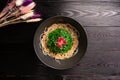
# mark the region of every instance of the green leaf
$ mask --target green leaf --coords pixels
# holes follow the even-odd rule
[[[55,53],[53,54],[63,53],[67,53],[71,48],[73,44],[73,40],[71,35],[67,30],[60,28],[57,29],[53,31],[48,34],[48,38],[47,45],[51,52]],[[57,43],[59,37],[62,37],[66,40],[67,44],[62,46],[62,48],[58,48]]]

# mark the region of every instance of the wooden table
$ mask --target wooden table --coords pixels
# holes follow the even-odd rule
[[[43,17],[43,21],[36,23],[31,23],[27,24],[25,23],[13,25],[5,26],[7,27],[0,28],[0,80],[12,79],[31,80],[120,80],[120,0],[36,0],[37,5],[36,10],[38,12],[42,13]],[[87,34],[88,40],[88,46],[87,51],[85,55],[79,63],[71,69],[61,71],[52,69],[44,65],[37,57],[34,50],[33,46],[33,42],[34,34],[36,30],[40,23],[41,23],[46,19],[53,16],[57,16],[55,15],[62,15],[67,16],[73,18],[82,24]],[[1,0],[0,3],[0,9],[2,9],[4,5],[7,0]]]

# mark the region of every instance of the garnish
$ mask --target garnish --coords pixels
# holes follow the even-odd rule
[[[57,46],[60,48],[62,48],[62,46],[67,44],[66,40],[62,37],[60,37],[58,38],[58,42]]]
[[[63,53],[61,54],[66,53],[71,49],[73,42],[73,40],[71,34],[66,30],[62,28],[59,28],[49,33],[48,36],[47,45],[51,52],[54,52],[52,53],[56,54]]]

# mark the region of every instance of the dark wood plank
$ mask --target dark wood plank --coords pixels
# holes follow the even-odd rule
[[[33,1],[42,2],[120,2],[119,0],[35,0]],[[4,0],[5,1],[0,1],[1,6],[5,3],[7,3],[9,1],[10,3],[10,0]]]
[[[10,44],[8,43],[13,44],[11,43],[15,44],[19,43],[17,44],[24,43],[32,43],[33,42],[34,34],[36,29],[39,25],[41,22],[37,22],[39,23],[32,23],[26,24],[28,23],[16,24],[18,25],[14,24],[16,25],[10,25],[0,28],[0,34],[1,40],[0,38],[0,43],[5,44]]]
[[[119,0],[38,0],[41,2],[71,2],[69,1],[74,2],[76,1],[77,2],[81,1],[79,2],[120,2]]]
[[[6,44],[4,43],[0,45],[4,48],[0,48],[0,54],[1,52],[0,60],[0,64],[1,64],[0,68],[0,72],[4,72],[6,74],[15,74],[17,73],[23,75],[23,74],[38,75],[46,75],[51,73],[52,72],[55,76],[55,74],[66,75],[70,75],[89,74],[93,74],[107,76],[105,75],[112,76],[118,76],[120,73],[120,65],[119,61],[120,57],[120,27],[84,27],[87,33],[88,37],[88,47],[87,51],[85,55],[80,62],[80,63],[73,67],[72,69],[63,71],[54,70],[49,68],[41,63],[36,56],[33,47],[32,43],[33,42],[24,44],[26,43],[13,44],[13,43]],[[9,67],[9,68],[7,67],[8,65]],[[29,65],[29,69],[28,67]],[[19,67],[20,66],[22,67]]]
[[[120,47],[119,43],[120,45],[119,41],[120,37],[120,32],[119,27],[105,27],[102,26],[98,27],[85,27],[86,33],[87,31],[88,39],[88,43],[90,43],[90,45],[88,45],[89,49],[87,50],[94,51],[102,51],[100,50],[107,51],[120,51]]]
[[[75,19],[83,25],[86,26],[119,26],[120,24],[120,18],[119,20],[120,14],[119,15],[120,11],[120,7],[119,5],[120,3],[113,3],[101,2],[103,3],[99,2],[47,2],[49,3],[45,2],[40,2],[42,3],[37,3],[39,4],[37,8],[36,6],[36,11],[40,12],[41,14],[42,12],[43,17],[47,17],[45,18],[51,17],[57,15],[62,15],[74,18]]]
[[[89,74],[97,75],[110,76],[119,76],[120,74],[120,65],[119,61],[120,57],[120,31],[119,27],[98,27],[100,28],[94,27],[85,27],[86,31],[87,31],[88,39],[88,49],[85,55],[77,66],[74,67],[74,68],[67,71],[61,72],[63,71],[55,71],[56,74],[69,75],[67,74],[72,75]],[[51,71],[53,71],[52,69]]]
[[[25,80],[23,79],[34,80],[38,80],[42,79],[47,80],[55,80],[59,77],[60,80],[71,80],[119,80],[120,78],[120,65],[119,61],[120,57],[120,14],[120,8],[119,3],[120,5],[120,0],[42,0],[36,1],[37,4],[36,11],[42,13],[43,21],[42,21],[38,23],[22,24],[14,25],[10,25],[0,29],[0,78],[2,78],[2,80],[6,80],[6,78],[11,79],[16,79],[14,78]],[[35,34],[36,29],[40,23],[44,21],[45,19],[56,15],[62,15],[74,18],[76,20],[82,24],[87,34],[88,38],[88,47],[87,51],[85,55],[79,63],[71,69],[65,70],[60,71],[49,68],[42,63],[37,57],[34,51],[33,44],[34,32]],[[0,9],[2,9],[3,5],[0,5]],[[0,4],[6,4],[1,1]]]
[[[93,1],[87,2],[74,1],[70,2],[72,1],[66,1],[68,2],[63,1],[57,2],[58,1],[49,2],[45,1],[47,2],[41,2],[41,0],[37,1],[36,0],[37,5],[36,10],[36,12],[42,13],[43,17],[43,19],[47,19],[46,18],[58,15],[62,15],[74,18],[75,19],[83,25],[86,26],[119,26],[120,24],[120,18],[119,20],[120,14],[120,5],[119,7],[120,2],[103,2],[105,1],[101,2],[99,1],[91,2]],[[0,3],[3,4],[3,2]]]
[[[65,75],[63,76],[63,80],[119,80],[120,78],[120,76],[111,76],[105,75],[107,76],[93,74],[85,74],[87,75],[83,74],[85,75],[81,74],[79,75]]]

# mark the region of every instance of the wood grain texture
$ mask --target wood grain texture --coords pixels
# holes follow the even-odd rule
[[[44,66],[41,62],[37,61],[39,62],[34,61],[36,60],[35,53],[33,47],[32,42],[28,43],[27,42],[25,43],[21,41],[15,44],[14,42],[14,45],[12,39],[10,44],[10,42],[6,44],[4,43],[0,44],[2,47],[0,50],[1,55],[0,62],[3,65],[0,67],[9,66],[8,70],[7,67],[4,69],[7,69],[6,73],[10,68],[14,67],[16,67],[15,71],[14,69],[15,68],[11,69],[13,73],[15,73],[19,67],[19,65],[23,65],[21,66],[25,69],[27,69],[26,65],[31,66],[35,69],[37,69],[37,71],[36,73],[41,75],[42,74],[44,74],[48,72],[48,70],[51,71],[52,71],[56,74],[66,75],[70,75],[72,74],[77,75],[85,73],[95,74],[102,75],[111,75],[116,74],[114,75],[118,76],[120,72],[120,65],[119,61],[120,57],[120,27],[84,27],[85,31],[86,30],[88,37],[88,47],[87,51],[85,55],[77,66],[74,67],[74,68],[67,71],[60,71],[60,72],[55,70],[51,70],[51,69],[46,70],[46,66]],[[43,72],[40,70],[43,69]],[[35,74],[35,73],[31,73],[31,74]],[[4,60],[4,64],[3,62]],[[17,37],[16,38],[17,40]],[[24,61],[25,60],[27,61]],[[31,67],[30,68],[31,70]],[[0,70],[1,71],[3,70]],[[24,73],[24,70],[23,71]]]
[[[94,75],[97,74],[95,75],[111,76],[119,76],[120,72],[120,65],[119,61],[120,57],[120,40],[119,42],[120,36],[120,31],[119,31],[120,29],[117,29],[120,27],[98,27],[100,28],[94,27],[85,27],[88,37],[88,49],[85,55],[82,59],[79,64],[72,69],[68,70],[70,71],[61,72],[63,71],[58,72],[56,71],[58,75],[58,73],[62,73],[64,75],[74,75],[72,74],[77,75],[83,74],[85,73]]]
[[[73,18],[82,24],[82,25],[87,26],[119,26],[120,24],[120,18],[119,20],[120,14],[119,15],[120,11],[120,7],[119,5],[120,3],[98,2],[42,2],[38,4],[42,4],[42,5],[37,7],[36,10],[37,11],[42,13],[44,17],[51,17],[57,15],[61,15],[71,17]],[[56,9],[56,6],[60,6],[58,7]]]
[[[119,0],[37,0],[40,2],[120,2]]]
[[[66,75],[64,76],[64,80],[119,80],[120,78],[119,76],[108,76],[98,75],[92,74],[94,75],[89,74],[89,76],[87,75],[82,75],[81,73],[81,76],[75,75]]]
[[[37,3],[36,12],[42,13],[43,21],[36,23],[24,24],[10,25],[3,28],[0,28],[0,79],[3,80],[10,79],[15,80],[13,79],[30,80],[120,80],[120,61],[119,63],[120,57],[120,0],[37,0],[36,3]],[[76,20],[82,24],[87,34],[88,40],[88,46],[87,51],[85,55],[79,63],[71,69],[65,70],[60,71],[49,68],[42,63],[37,57],[34,50],[33,46],[33,42],[34,34],[39,24],[41,24],[44,20],[48,18],[57,15],[61,15],[70,17]],[[2,1],[0,1],[0,10],[6,4]],[[5,0],[6,3],[7,0]]]

